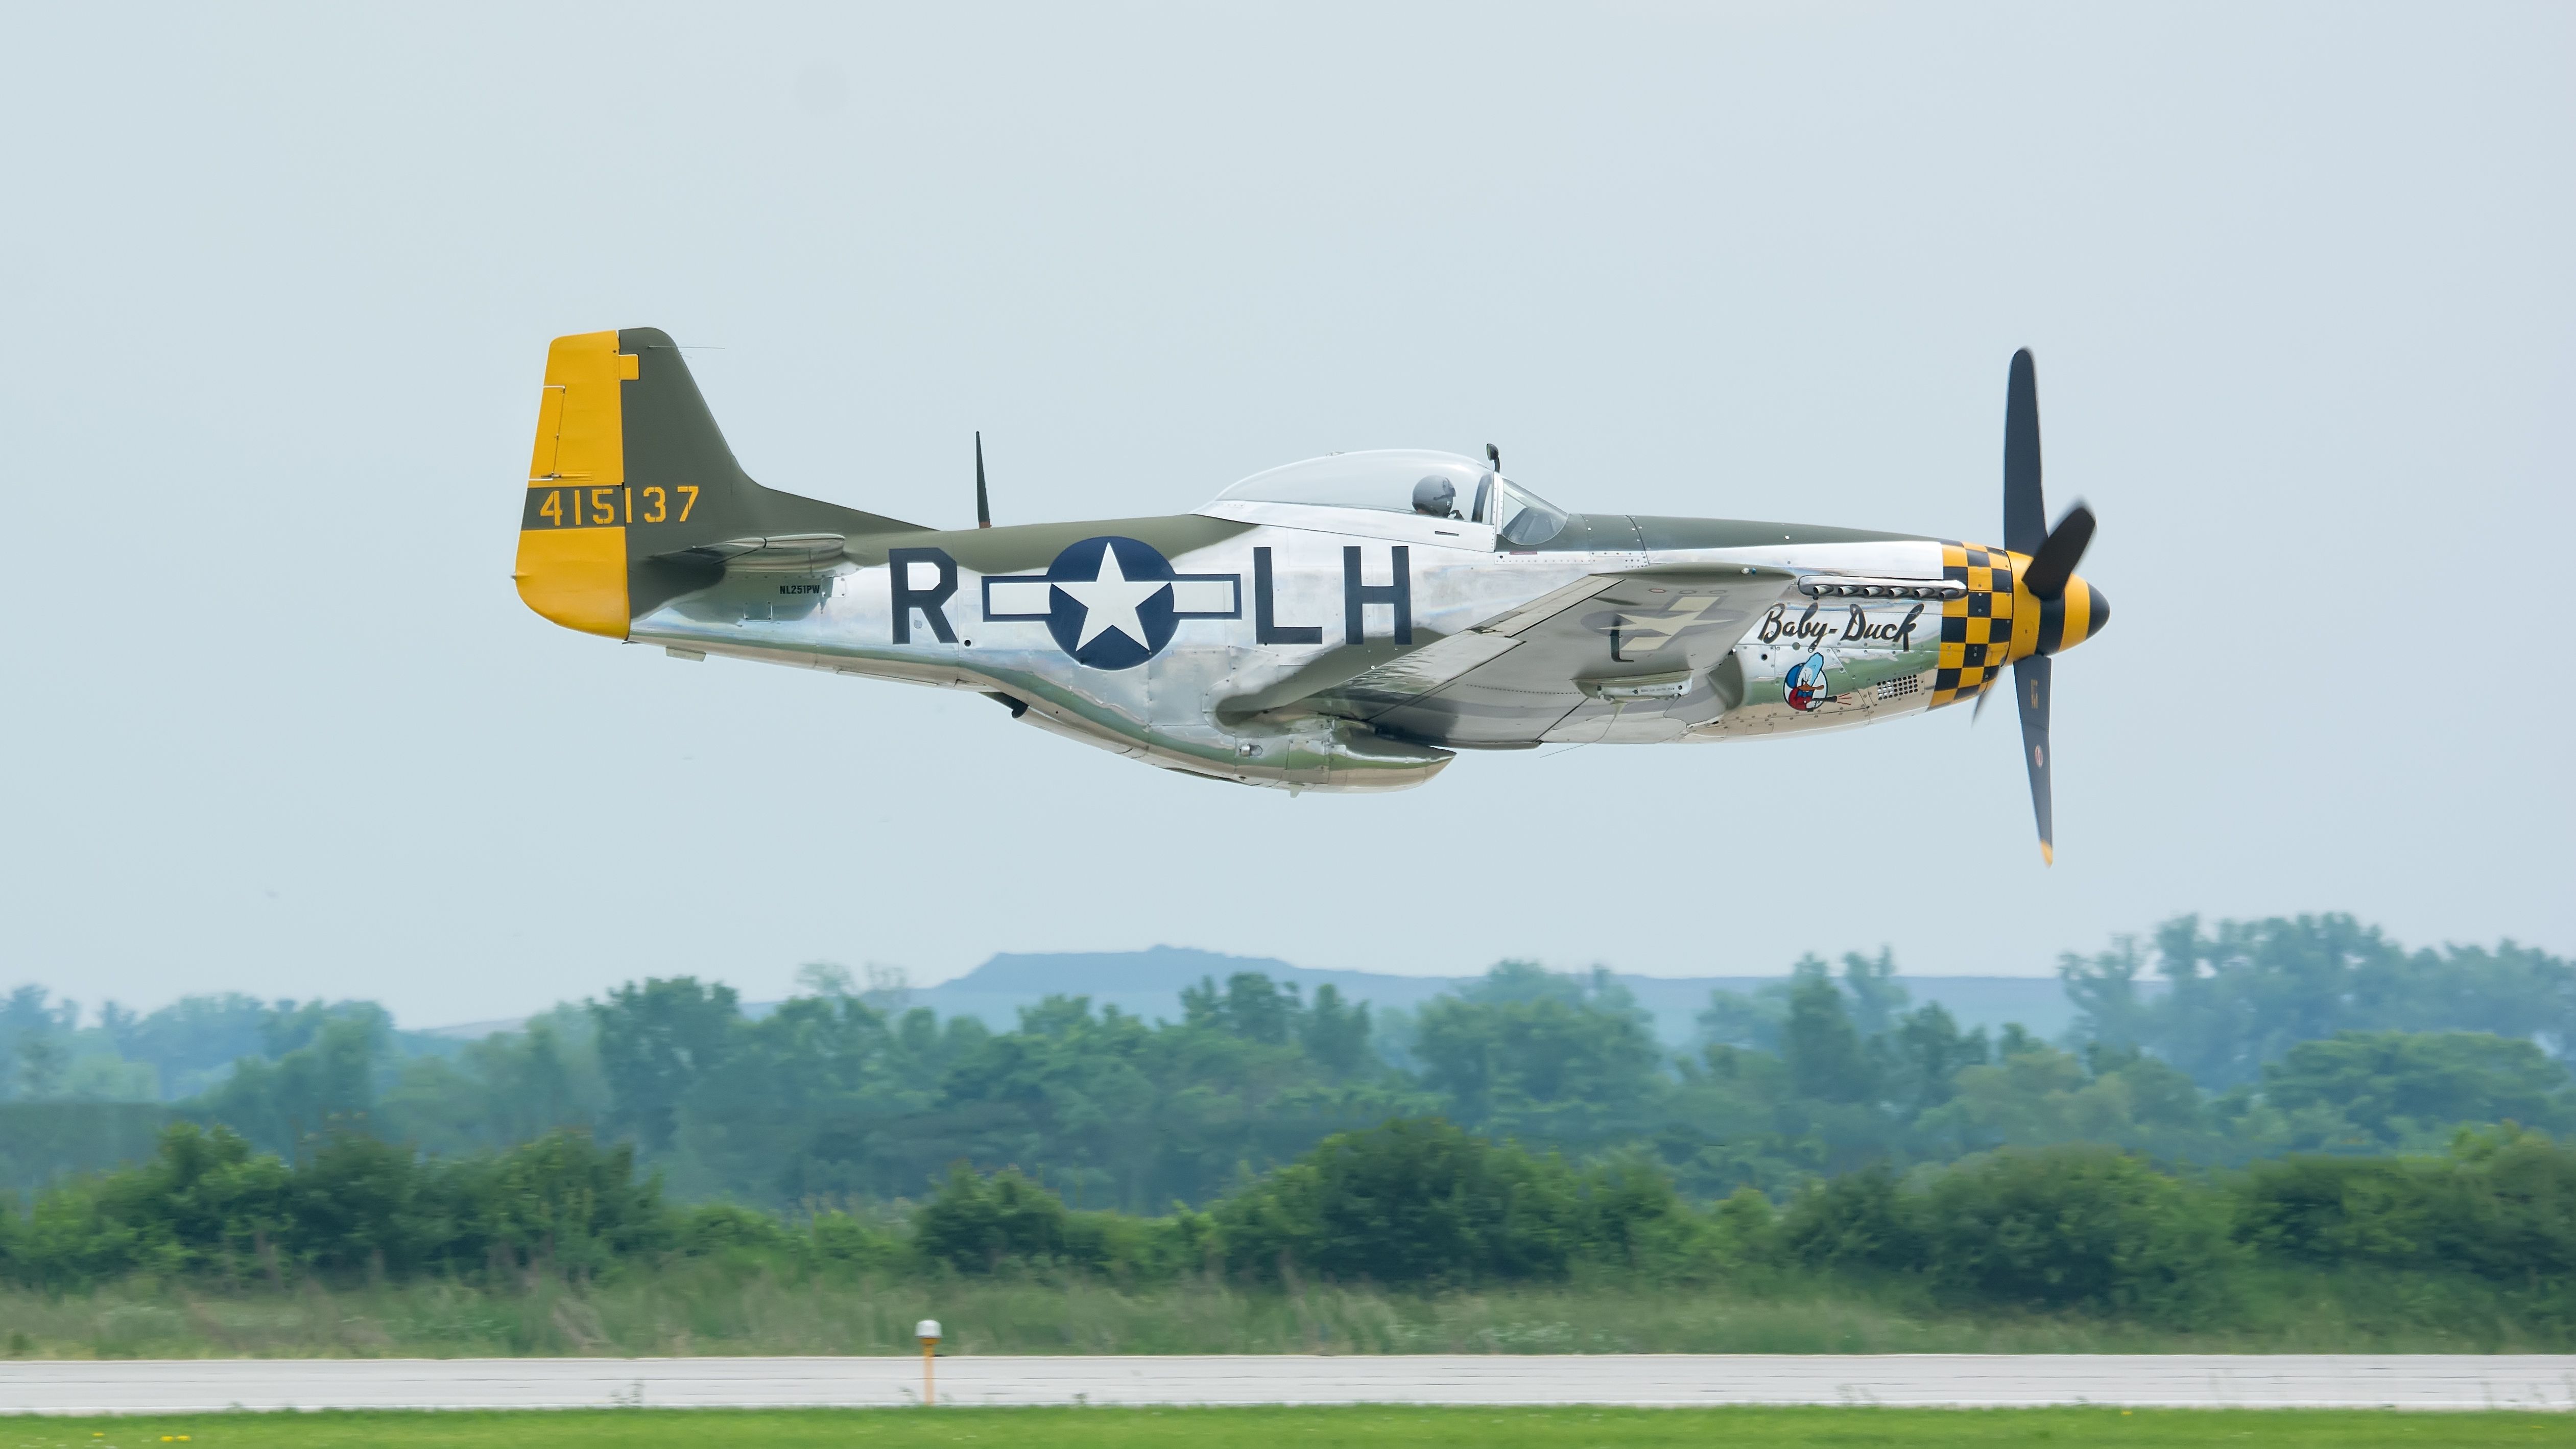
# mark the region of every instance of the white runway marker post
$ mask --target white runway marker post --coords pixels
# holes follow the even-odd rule
[[[937,1320],[923,1319],[916,1324],[916,1334],[921,1343],[923,1358],[923,1402],[925,1407],[935,1405],[935,1385],[934,1374],[935,1350],[941,1335],[941,1327]]]

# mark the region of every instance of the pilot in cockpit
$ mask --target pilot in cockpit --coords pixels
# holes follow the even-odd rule
[[[1422,477],[1414,487],[1412,497],[1413,510],[1418,514],[1441,519],[1461,519],[1462,515],[1455,508],[1455,486],[1448,478],[1436,475]]]

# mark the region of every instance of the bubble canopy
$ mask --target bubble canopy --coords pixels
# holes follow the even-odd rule
[[[1507,479],[1500,479],[1475,459],[1430,450],[1379,450],[1335,454],[1281,466],[1246,478],[1223,491],[1215,502],[1252,502],[1374,510],[1499,524],[1499,538],[1507,544],[1532,546],[1554,536],[1565,524],[1565,514]]]

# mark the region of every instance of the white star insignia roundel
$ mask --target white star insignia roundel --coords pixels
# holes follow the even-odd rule
[[[1095,578],[1087,582],[1057,580],[1053,586],[1073,598],[1086,611],[1075,649],[1079,652],[1106,631],[1117,630],[1140,647],[1152,650],[1154,646],[1136,612],[1139,606],[1173,585],[1169,579],[1128,580],[1121,569],[1114,546],[1103,539]]]

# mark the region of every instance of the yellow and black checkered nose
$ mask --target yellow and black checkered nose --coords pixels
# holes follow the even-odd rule
[[[2039,604],[2018,582],[2027,558],[1976,544],[1944,544],[1944,578],[1964,584],[1965,593],[1944,602],[1932,708],[1978,695],[2015,656],[2016,622],[2027,617],[2035,643]]]
[[[2059,598],[2044,601],[2031,594],[2023,578],[2031,560],[2026,556],[1967,542],[1944,544],[1944,577],[1964,585],[1964,593],[1944,602],[1932,707],[1974,697],[1993,682],[2010,662],[2036,654],[2053,656],[2099,633],[2108,621],[2108,604],[2101,592],[2080,576],[2071,577]]]

